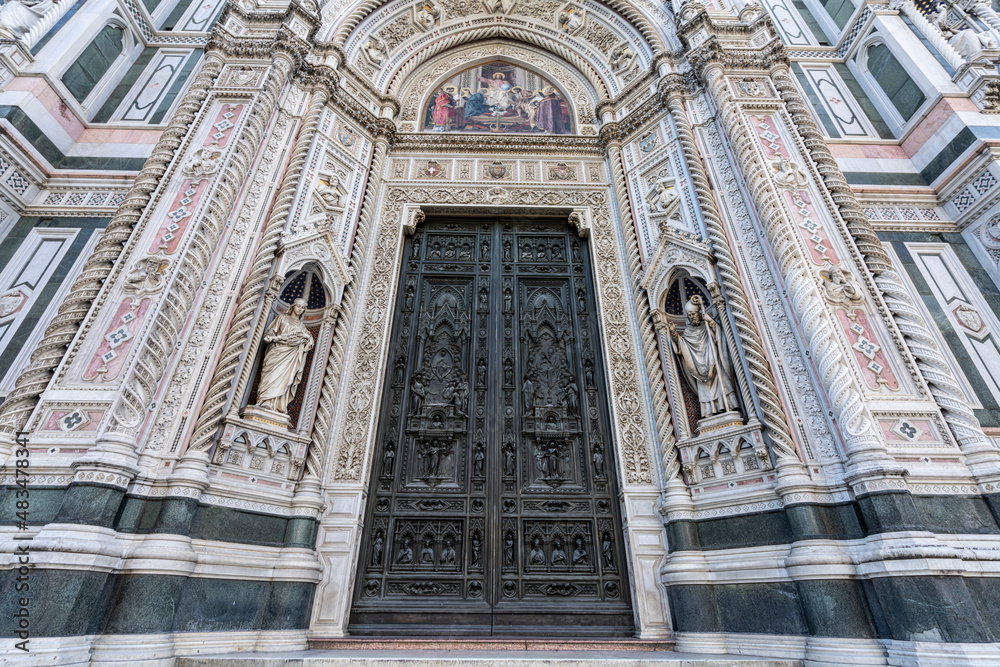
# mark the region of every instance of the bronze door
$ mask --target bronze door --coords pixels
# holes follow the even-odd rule
[[[624,636],[633,632],[602,363],[587,247],[564,222],[532,221],[531,225],[438,221],[423,225],[406,241],[349,630],[352,634],[579,635]]]

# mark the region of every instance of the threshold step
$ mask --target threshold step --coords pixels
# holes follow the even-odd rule
[[[562,651],[569,650],[592,651],[668,651],[673,649],[675,642],[670,640],[612,639],[478,637],[431,638],[395,637],[345,637],[343,638],[317,639],[308,640],[310,648],[336,650],[398,650],[403,651],[430,650],[521,651]]]
[[[623,651],[609,650],[459,650],[361,649],[321,650],[312,649],[298,652],[237,653],[177,658],[176,667],[465,667],[496,667],[500,665],[515,667],[801,667],[802,661],[743,656],[682,654],[669,650]]]

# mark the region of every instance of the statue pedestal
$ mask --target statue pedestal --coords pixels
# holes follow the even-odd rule
[[[275,427],[286,429],[291,427],[290,417],[286,414],[265,407],[254,405],[249,405],[244,410],[242,414],[243,419],[263,423]]]
[[[697,424],[697,432],[699,436],[715,430],[735,426],[739,427],[743,425],[743,420],[741,414],[737,411],[732,410],[700,419]]]

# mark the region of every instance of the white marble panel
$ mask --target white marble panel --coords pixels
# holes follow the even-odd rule
[[[933,243],[908,243],[906,245],[923,277],[930,287],[936,300],[955,331],[957,339],[965,349],[973,364],[996,401],[1000,404],[1000,342],[997,337],[1000,333],[1000,323],[996,315],[985,301],[974,282],[949,245]]]

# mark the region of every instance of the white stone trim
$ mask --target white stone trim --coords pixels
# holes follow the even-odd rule
[[[65,277],[29,336],[21,346],[21,350],[10,366],[0,382],[0,396],[6,396],[11,390],[22,369],[29,363],[31,355],[44,335],[48,325],[52,320],[100,238],[103,231],[99,229],[93,231],[85,246],[81,250],[77,258]],[[68,251],[68,246],[73,242],[71,238],[66,245]],[[33,229],[31,233],[36,233],[39,229]]]

